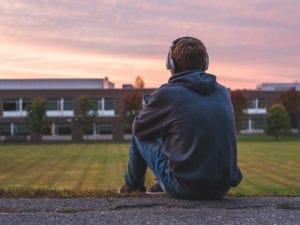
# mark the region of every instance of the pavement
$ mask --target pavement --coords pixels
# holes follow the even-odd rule
[[[220,224],[225,225],[251,225],[255,224],[264,225],[300,225],[300,197],[232,197],[226,197],[225,199],[217,201],[195,201],[174,199],[167,197],[147,197],[131,198],[133,197],[119,198],[115,197],[113,198],[38,198],[28,199],[18,198],[14,199],[10,198],[0,198],[0,225],[44,225],[53,224],[57,225],[102,224],[132,224],[136,225],[141,224],[145,225],[150,224],[161,225],[168,224],[193,225],[197,224],[214,225]]]

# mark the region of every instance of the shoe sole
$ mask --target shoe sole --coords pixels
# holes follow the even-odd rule
[[[151,195],[161,195],[165,193],[166,192],[151,192],[147,191],[144,193]]]

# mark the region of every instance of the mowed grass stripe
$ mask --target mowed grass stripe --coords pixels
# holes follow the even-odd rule
[[[69,188],[73,188],[77,190],[81,190],[110,189],[120,185],[123,180],[122,174],[125,170],[127,162],[123,159],[127,156],[127,151],[123,150],[128,148],[128,144],[88,144],[83,146],[81,151],[80,149],[80,158],[78,158],[77,162],[72,164],[72,166],[68,168],[67,173],[64,173],[60,180],[58,180],[56,185],[52,187],[59,188],[62,186]],[[75,155],[79,152],[77,148],[73,148],[72,151]]]
[[[294,140],[292,141],[288,141],[272,142],[268,141],[264,142],[242,142],[238,143],[238,149],[239,163],[244,175],[244,179],[240,186],[232,191],[234,193],[248,193],[252,189],[251,193],[258,193],[262,195],[273,195],[282,194],[300,195],[300,176],[298,175],[300,171],[300,143]]]
[[[107,145],[106,148],[111,150],[106,151],[106,156],[105,154],[103,165],[107,164],[108,166],[103,167],[104,172],[108,176],[104,176],[101,182],[101,187],[110,190],[118,189],[124,182],[124,175],[127,168],[128,156],[129,148],[129,144],[116,144],[112,146]]]
[[[94,189],[94,187],[91,188],[91,184],[89,181],[93,175],[93,171],[92,171],[94,166],[97,162],[97,160],[95,160],[95,156],[96,158],[98,157],[97,152],[97,146],[95,145],[93,145],[89,147],[87,153],[88,153],[86,157],[81,159],[84,161],[84,162],[82,166],[82,172],[79,177],[78,181],[75,187],[77,189],[82,189],[85,187],[88,189]],[[85,148],[88,146],[82,146]]]
[[[60,176],[53,187],[56,187],[56,189],[65,189],[63,188],[71,189],[75,189],[77,190],[82,188],[80,187],[83,187],[85,180],[89,178],[84,175],[89,176],[94,172],[90,169],[92,164],[97,164],[97,155],[95,155],[95,151],[90,147],[93,145],[83,144],[81,145],[76,145],[71,147],[73,148],[65,151],[72,152],[75,158],[72,162],[69,163],[69,167],[66,169],[64,174]],[[96,183],[96,179],[95,178],[94,183]],[[86,186],[84,187],[88,189]]]
[[[124,174],[127,167],[129,143],[90,143],[74,144],[71,143],[67,144],[15,145],[0,145],[0,190],[7,189],[12,190],[16,188],[22,189],[41,188],[44,190],[61,190],[65,189],[73,191],[87,192],[96,190],[102,192],[116,190],[124,183]],[[300,171],[300,138],[299,140],[274,142],[262,140],[258,142],[244,140],[238,143],[238,159],[240,167],[244,175],[242,183],[236,188],[231,189],[230,194],[245,196],[300,196],[300,176],[298,175]],[[146,177],[146,186],[148,187],[155,182],[153,174],[148,170]]]
[[[55,152],[49,145],[48,155],[47,159],[43,162],[41,161],[36,167],[38,170],[35,175],[30,179],[28,181],[26,185],[26,186],[31,187],[29,186],[36,188],[44,187],[49,189],[53,189],[53,184],[58,177],[59,176],[63,175],[68,167],[69,167],[69,163],[72,163],[75,157],[69,154],[68,155],[67,160],[63,153],[66,150],[61,146],[57,146],[57,150]],[[47,149],[47,146],[44,147]]]
[[[240,185],[236,188],[232,188],[229,193],[232,195],[243,196],[299,196],[299,190],[297,193],[297,189],[291,189],[286,187],[270,186],[266,184],[262,184],[255,181],[257,180],[253,180],[245,178]]]
[[[47,153],[41,151],[37,152],[31,150],[33,149],[26,148],[26,146],[21,149],[15,149],[15,147],[9,146],[6,151],[2,153],[0,158],[1,170],[1,176],[5,175],[9,175],[9,173],[14,173],[18,171],[18,170],[22,170],[23,172],[23,168],[27,168],[31,165],[35,165],[37,163],[35,162],[41,161],[37,158],[42,158],[41,156],[47,156]],[[34,155],[37,159],[36,160],[36,161],[32,159]],[[18,159],[17,157],[16,159],[15,154],[19,155]]]
[[[22,149],[17,148],[20,147],[15,145],[16,149],[8,149],[11,151],[15,151],[15,156],[10,157],[11,163],[13,166],[11,170],[5,177],[1,179],[0,184],[3,182],[8,186],[17,187],[23,186],[27,187],[33,185],[31,179],[34,179],[34,176],[42,175],[44,171],[41,171],[41,167],[44,166],[48,167],[51,166],[49,163],[43,163],[48,160],[49,156],[48,146],[22,146]],[[60,149],[56,149],[50,148],[53,155],[57,155],[59,150]],[[1,173],[2,175],[2,168]]]
[[[268,158],[255,158],[256,162],[248,163],[248,166],[260,164],[263,169],[268,170],[271,172],[275,172],[281,173],[283,169],[284,170],[288,172],[287,175],[291,173],[298,173],[300,168],[300,164],[295,161],[286,161],[282,162],[278,161],[274,161]]]
[[[242,157],[244,156],[248,157],[249,156],[260,156],[269,158],[275,161],[282,161],[300,159],[299,152],[299,142],[256,142],[258,143],[252,142],[240,142],[242,143],[238,143],[238,153],[242,152],[243,151]],[[265,154],[268,153],[267,155]]]
[[[294,184],[300,183],[300,179],[299,172],[300,171],[299,164],[297,165],[296,166],[295,162],[289,163],[290,162],[280,163],[280,164],[267,159],[256,158],[254,162],[248,162],[243,164],[241,168],[246,167],[247,176],[250,176],[254,174],[258,174],[259,176],[264,175],[264,177],[269,177],[279,182],[287,184],[292,183],[296,183]],[[284,176],[281,175],[284,170],[285,172]]]
[[[266,173],[259,168],[249,168],[244,175],[246,177],[249,179],[252,179],[256,181],[257,185],[270,186],[268,187],[275,186],[279,186],[292,187],[298,184],[298,182],[290,179],[286,177],[281,176],[280,174]]]
[[[24,180],[24,186],[36,188],[39,187],[49,188],[52,181],[51,177],[49,175],[53,172],[54,168],[58,168],[59,166],[63,164],[63,159],[59,160],[57,160],[56,156],[59,155],[61,150],[57,148],[53,148],[48,150],[48,151],[43,148],[46,146],[41,146],[46,155],[45,154],[44,160],[38,157],[31,159],[37,162],[31,169],[28,169],[26,174],[31,177],[26,180],[26,183]],[[34,146],[34,151],[37,152],[41,151]],[[31,172],[29,171],[33,169],[37,170]]]
[[[82,182],[82,183],[78,185],[78,188],[82,189],[86,189],[90,190],[102,188],[103,181],[107,175],[105,171],[103,170],[106,168],[105,165],[107,161],[106,157],[108,149],[107,148],[106,144],[100,144],[96,145],[89,145],[90,152],[86,152],[85,157],[86,157],[85,162],[91,164],[86,166],[86,170],[85,172],[86,176],[81,178]],[[91,163],[90,160],[94,160]],[[84,174],[81,175],[84,176]]]
[[[300,170],[300,156],[299,151],[300,149],[299,142],[289,142],[283,141],[285,142],[247,143],[239,143],[239,160],[240,166],[244,173],[245,177],[252,177],[256,174],[262,179],[264,183],[269,180],[273,181],[283,185],[295,187],[299,190],[300,178],[299,174]]]
[[[83,173],[82,173],[76,188],[80,190],[94,190],[103,187],[104,181],[103,181],[108,175],[103,171],[104,165],[109,162],[106,158],[110,151],[110,150],[107,146],[107,144],[92,144],[87,146],[89,151],[85,151],[84,156],[84,158],[82,158],[82,164],[85,165],[83,169]],[[110,160],[112,161],[110,163],[114,164],[114,160]]]
[[[103,168],[105,172],[108,176],[104,177],[101,183],[103,188],[110,190],[115,188],[118,187],[123,180],[125,169],[125,164],[126,160],[124,160],[124,156],[121,151],[127,151],[125,150],[121,150],[120,152],[120,145],[113,145],[109,152],[107,150],[104,159],[106,160],[102,163],[109,165],[104,168]],[[110,146],[106,145],[106,149],[110,148],[108,147]],[[114,163],[110,162],[114,161]]]
[[[295,161],[288,161],[280,163],[279,162],[275,162],[269,159],[270,158],[263,158],[250,156],[247,160],[248,161],[240,160],[240,167],[251,174],[250,172],[255,172],[258,174],[263,174],[278,175],[282,178],[282,172],[285,171],[285,173],[284,177],[290,180],[295,180],[300,183],[300,176],[298,176],[300,169],[299,163]],[[251,171],[254,170],[256,171]]]
[[[59,159],[60,164],[55,168],[53,168],[53,170],[50,177],[49,176],[50,189],[61,189],[65,188],[70,189],[74,189],[79,181],[78,178],[83,172],[82,167],[83,167],[80,162],[82,157],[85,150],[84,146],[78,145],[70,145],[66,147],[68,148],[63,149],[63,156],[64,156],[60,161]]]

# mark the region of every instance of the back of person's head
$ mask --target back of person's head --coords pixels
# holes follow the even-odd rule
[[[170,69],[172,73],[177,73],[190,70],[200,70],[205,71],[208,67],[208,56],[206,48],[202,42],[198,39],[193,37],[182,37],[173,41],[168,54],[167,63],[167,69]]]

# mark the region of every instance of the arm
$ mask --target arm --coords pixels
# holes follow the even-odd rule
[[[134,135],[144,139],[153,139],[159,137],[165,136],[166,132],[166,117],[168,113],[168,107],[166,106],[164,98],[159,96],[159,95],[156,91],[151,95],[145,96],[144,101],[145,99],[145,106],[144,108],[135,119],[132,126],[133,134]]]

